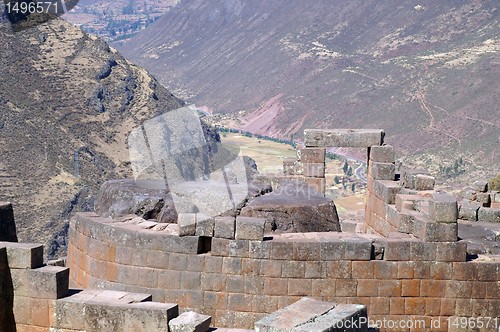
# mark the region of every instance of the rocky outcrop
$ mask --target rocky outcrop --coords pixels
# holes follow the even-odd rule
[[[168,190],[160,187],[154,181],[143,181],[137,182],[133,180],[112,180],[106,182],[101,186],[96,204],[96,211],[100,216],[116,218],[133,214],[137,215],[147,220],[154,219],[162,223],[177,222],[177,213],[174,206],[172,198]]]
[[[329,199],[324,197],[316,191],[311,189],[306,184],[298,182],[289,182],[283,184],[273,192],[262,196],[257,197],[247,204],[241,211],[241,216],[256,217],[266,218],[265,233],[276,232],[318,232],[341,231],[337,211],[334,203]]]

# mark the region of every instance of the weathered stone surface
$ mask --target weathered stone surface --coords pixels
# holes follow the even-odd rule
[[[477,192],[481,192],[483,193],[488,191],[488,181],[482,180],[477,180],[479,181],[475,181],[472,185],[473,189],[477,191]]]
[[[17,242],[17,236],[13,210],[12,204],[7,202],[0,202],[0,241],[13,242]]]
[[[385,132],[379,129],[306,129],[304,132],[304,141],[306,147],[363,147],[368,148],[375,145],[382,145],[384,140]]]
[[[433,193],[432,198],[429,203],[429,214],[431,219],[436,222],[455,223],[458,218],[458,205],[455,197],[449,194],[445,193]]]
[[[179,236],[194,236],[196,233],[196,223],[197,223],[196,219],[197,215],[194,213],[179,213],[178,218],[177,222],[179,227]]]
[[[297,160],[302,163],[324,164],[325,162],[326,150],[325,148],[298,148],[297,151]]]
[[[431,176],[422,174],[417,174],[414,180],[415,190],[419,191],[432,190],[434,189],[435,182],[435,178]]]
[[[215,220],[214,218],[201,214],[197,214],[196,217],[196,236],[210,237],[214,237]]]
[[[285,158],[283,162],[283,171],[285,175],[295,175],[295,166],[296,160],[293,158]]]
[[[489,193],[477,193],[476,197],[476,201],[482,205],[484,207],[490,207],[491,203],[491,197]]]
[[[394,181],[384,180],[377,180],[373,182],[373,191],[377,197],[386,203],[391,204],[395,204],[396,199],[396,195],[400,194],[401,188],[398,182]]]
[[[190,312],[186,312],[173,319],[169,321],[168,325],[171,332],[205,332],[209,330],[210,325],[211,321],[211,317],[206,315],[202,315],[191,311]]]
[[[234,239],[235,235],[235,218],[233,217],[216,217],[215,220],[215,226],[214,237],[221,238],[230,239]]]
[[[405,188],[411,189],[415,190],[415,182],[417,175],[429,175],[429,171],[422,169],[414,169],[403,168],[401,171],[400,179],[401,185]]]
[[[370,162],[393,163],[395,160],[395,154],[394,149],[392,146],[388,145],[383,145],[385,146],[374,146],[370,147],[370,152],[369,159],[370,157]]]
[[[478,221],[485,222],[493,222],[500,223],[500,209],[488,208],[484,207],[480,207],[478,211]]]
[[[31,269],[41,267],[43,264],[43,245],[39,244],[22,243],[4,242],[0,242],[0,247],[7,247],[7,255],[9,267],[12,269]]]
[[[283,232],[317,232],[340,231],[340,226],[336,208],[334,203],[329,199],[312,192],[309,187],[298,181],[296,182],[284,182],[279,186],[277,186],[273,192],[256,198],[241,210],[241,216],[256,217],[261,217],[266,219],[265,230],[266,234],[272,231]]]
[[[324,196],[326,184],[326,182],[325,178],[311,177],[304,177],[303,180],[307,185],[308,187],[308,191],[313,195],[319,195]]]
[[[362,316],[366,322],[367,314],[366,307],[362,305],[350,304],[339,304],[320,301],[308,298],[304,298],[294,303],[263,318],[255,323],[255,332],[274,332],[303,331],[314,332],[333,331],[338,329],[344,331],[351,331],[351,329],[345,329],[346,321],[359,323]],[[365,324],[355,331],[367,331],[369,327]]]
[[[111,217],[115,218],[127,215],[134,214],[146,219],[154,219],[162,223],[175,223],[177,219],[177,214],[175,209],[173,200],[163,183],[153,181],[141,180],[137,181],[131,180],[112,180],[106,182],[101,186],[96,204],[96,212],[103,217]]]
[[[302,174],[307,177],[312,177],[323,178],[325,175],[325,164],[323,163],[302,163]]]
[[[373,179],[380,180],[394,180],[395,178],[395,165],[391,163],[387,163],[371,162],[369,166],[369,177],[370,175]]]
[[[477,221],[478,219],[478,211],[481,205],[475,202],[462,202],[462,203],[459,208],[459,219],[467,220],[472,221]]]
[[[264,218],[244,217],[238,216],[236,219],[236,227],[235,238],[241,240],[263,240],[264,234],[265,220]]]

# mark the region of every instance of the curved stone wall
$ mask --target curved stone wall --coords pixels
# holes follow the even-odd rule
[[[70,222],[68,264],[72,285],[79,287],[151,293],[154,301],[178,303],[182,310],[192,309],[212,316],[214,325],[221,327],[253,328],[253,323],[265,315],[307,296],[338,303],[359,303],[367,306],[370,319],[394,319],[399,320],[418,319],[438,322],[444,331],[452,317],[500,317],[499,281],[500,277],[499,262],[481,261],[465,262],[465,242],[426,243],[413,238],[387,239],[373,235],[334,233],[309,233],[281,235],[265,241],[232,240],[191,236],[179,237],[173,224],[160,231],[141,229],[140,225],[121,223],[87,213],[78,215]]]

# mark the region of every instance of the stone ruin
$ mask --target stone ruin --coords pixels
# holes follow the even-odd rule
[[[470,329],[472,322],[477,323],[479,317],[491,318],[482,330],[497,331],[500,312],[500,262],[498,256],[489,255],[476,258],[467,254],[467,242],[458,237],[458,204],[454,197],[444,192],[434,190],[434,179],[424,171],[408,169],[396,171],[393,148],[383,143],[383,130],[305,130],[305,144],[293,166],[285,163],[285,169],[301,167],[304,173],[274,182],[269,190],[259,186],[241,208],[225,215],[210,217],[194,211],[172,212],[168,206],[168,192],[140,193],[141,201],[137,201],[132,185],[102,200],[96,213],[78,213],[69,223],[67,267],[44,265],[41,245],[16,243],[12,229],[13,218],[2,213],[0,221],[0,238],[7,242],[0,242],[0,330],[84,331],[166,331],[207,331],[210,325],[221,331],[232,329],[254,329],[258,331],[367,331],[369,326],[387,330],[457,331]],[[368,177],[365,220],[356,232],[339,232],[338,221],[326,221],[327,227],[321,230],[322,214],[333,214],[334,205],[313,215],[300,215],[306,201],[293,200],[287,212],[275,213],[286,200],[278,189],[297,181],[311,185],[318,193],[310,196],[320,203],[324,180],[324,149],[331,146],[364,147],[368,150]],[[0,211],[12,211],[10,204],[2,204]],[[317,226],[308,228],[308,222],[315,222]]]

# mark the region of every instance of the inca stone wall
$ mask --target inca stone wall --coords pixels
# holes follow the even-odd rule
[[[398,239],[366,234],[320,233],[288,234],[264,241],[212,238],[210,252],[203,253],[202,238],[195,236],[180,237],[167,227],[164,231],[145,230],[136,225],[118,223],[89,214],[80,214],[71,222],[68,263],[71,270],[70,278],[76,286],[151,293],[155,301],[177,303],[186,310],[192,309],[212,316],[216,326],[251,328],[255,322],[265,315],[307,296],[338,303],[358,303],[366,305],[370,318],[405,319],[409,316],[421,318],[425,320],[440,319],[444,327],[450,317],[495,317],[500,314],[499,283],[500,274],[498,262],[478,261],[466,261],[465,243],[425,242],[419,239]]]

